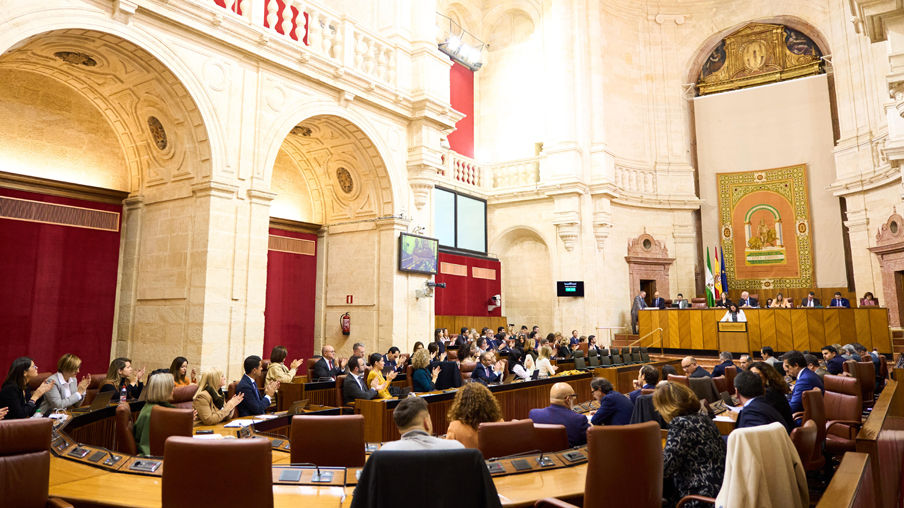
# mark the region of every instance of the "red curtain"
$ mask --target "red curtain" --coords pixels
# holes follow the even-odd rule
[[[435,282],[448,284],[445,289],[435,289],[435,315],[470,316],[501,316],[501,306],[491,312],[487,311],[488,300],[493,296],[501,293],[501,265],[500,261],[464,256],[447,254],[440,252],[438,258],[439,263],[449,263],[466,267],[466,276],[437,273]],[[495,276],[493,280],[474,277],[473,267],[495,270]]]
[[[447,137],[452,150],[462,155],[472,158],[474,157],[474,73],[467,68],[458,63],[454,63],[450,69],[450,101],[453,109],[467,115],[456,124],[456,130]]]
[[[41,372],[55,372],[58,359],[65,353],[72,353],[82,359],[81,375],[105,373],[109,365],[114,316],[120,241],[121,233],[0,218],[0,271],[3,281],[0,287],[0,329],[3,335],[0,345],[0,370],[4,378],[13,359],[22,356],[32,357]],[[10,197],[122,213],[122,206],[112,205],[0,188],[0,195]]]
[[[268,254],[267,287],[265,315],[264,344],[263,358],[269,358],[273,346],[282,345],[288,349],[287,363],[298,358],[309,359],[314,353],[315,292],[316,274],[316,256],[311,256],[270,250]],[[310,240],[314,241],[316,247],[317,235],[270,228],[271,235]],[[306,371],[306,360],[297,371],[297,375],[304,375]]]

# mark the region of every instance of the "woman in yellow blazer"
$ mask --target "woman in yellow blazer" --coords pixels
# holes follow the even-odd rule
[[[226,383],[226,379],[221,370],[215,367],[207,369],[203,372],[198,385],[198,389],[193,399],[192,406],[196,413],[193,425],[214,425],[222,421],[230,419],[236,406],[243,401],[243,394],[239,393],[230,400],[226,401],[220,390]]]
[[[366,386],[370,386],[374,378],[378,379],[378,385],[386,384],[386,388],[379,390],[377,396],[373,399],[388,399],[399,395],[401,388],[389,386],[395,378],[397,374],[395,371],[389,372],[387,383],[382,374],[382,370],[385,365],[383,355],[379,353],[372,353],[368,359],[368,364],[371,368],[366,381]]]
[[[266,382],[268,384],[274,381],[278,381],[282,383],[292,383],[298,367],[302,364],[303,359],[296,359],[291,363],[291,367],[287,367],[284,363],[287,357],[287,347],[279,345],[272,349],[270,357],[270,363],[267,371]]]

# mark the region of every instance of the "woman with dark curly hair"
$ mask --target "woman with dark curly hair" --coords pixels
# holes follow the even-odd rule
[[[796,425],[793,417],[793,413],[786,395],[791,392],[790,388],[783,378],[770,364],[761,361],[752,363],[746,368],[756,374],[761,378],[765,387],[765,400],[770,403],[788,424],[792,428]]]
[[[498,402],[487,387],[479,383],[467,383],[459,389],[447,416],[450,421],[445,439],[453,439],[459,441],[467,448],[478,449],[478,435],[477,430],[481,422],[496,422],[503,421],[502,412]]]

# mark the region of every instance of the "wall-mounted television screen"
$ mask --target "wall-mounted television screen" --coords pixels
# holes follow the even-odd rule
[[[437,239],[404,233],[401,233],[400,238],[399,271],[402,271],[429,274],[436,274],[438,265],[438,247],[439,243]]]
[[[584,297],[584,281],[557,281],[557,297]]]

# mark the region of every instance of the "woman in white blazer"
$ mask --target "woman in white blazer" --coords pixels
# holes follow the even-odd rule
[[[78,374],[81,362],[79,358],[71,354],[65,354],[58,362],[58,371],[49,378],[55,380],[54,385],[43,395],[43,402],[39,409],[44,415],[55,409],[65,409],[78,407],[82,401],[90,383],[90,375],[85,375],[79,383],[76,378]]]

